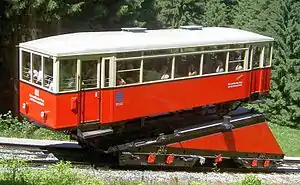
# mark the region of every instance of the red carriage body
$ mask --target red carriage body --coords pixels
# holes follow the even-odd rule
[[[255,157],[263,153],[274,159],[282,158],[283,153],[273,136],[265,121],[247,113],[247,117],[241,121],[239,114],[232,114],[236,121],[231,122],[235,128],[227,132],[222,132],[221,126],[205,119],[218,119],[214,116],[198,117],[197,109],[204,110],[212,105],[222,110],[236,102],[252,101],[257,100],[260,96],[269,92],[270,86],[272,51],[272,38],[239,29],[214,27],[204,28],[196,26],[186,26],[179,29],[149,30],[138,28],[126,28],[121,31],[78,33],[60,35],[27,42],[20,44],[20,113],[33,122],[54,130],[67,130],[79,141],[97,141],[100,147],[106,146],[107,151],[114,151],[113,145],[123,144],[121,148],[127,148],[124,142],[129,140],[144,139],[153,135],[152,130],[167,131],[165,127],[169,124],[169,129],[181,124],[185,126],[201,124],[196,128],[182,131],[183,135],[189,132],[200,131],[196,137],[171,140],[163,145],[172,152],[197,154],[214,155],[221,153],[232,157],[245,155]],[[138,124],[137,129],[123,132],[125,125]],[[143,129],[144,124],[151,125],[154,119],[155,125],[148,129]],[[147,153],[154,148],[150,147],[146,149]],[[189,113],[196,116],[189,119]],[[186,117],[180,117],[181,112]],[[257,143],[262,140],[266,142]]]
[[[270,85],[271,46],[272,38],[232,28],[212,28],[190,29],[186,28],[167,30],[154,30],[124,29],[123,31],[92,33],[84,33],[68,34],[41,39],[20,44],[20,112],[31,120],[53,129],[67,129],[89,122],[97,122],[101,124],[107,124],[169,112],[209,105],[248,99],[254,94],[262,94],[269,91]],[[118,64],[129,60],[146,62],[149,58],[154,65],[162,60],[162,57],[169,57],[172,61],[164,64],[170,64],[170,78],[164,80],[158,79],[144,82],[141,78],[135,83],[124,85],[117,85]],[[199,56],[198,63],[194,63],[198,67],[196,76],[182,76],[176,77],[176,70],[180,68],[178,58],[184,56],[195,56]],[[75,65],[74,88],[70,90],[60,90],[62,71],[62,66],[65,60],[71,60]],[[85,60],[94,61],[96,70],[96,82],[93,88],[83,88],[81,84],[83,73],[82,67]],[[223,59],[224,72],[219,73],[211,72],[205,73],[205,69],[209,62],[214,63],[213,57]],[[243,66],[241,71],[230,70],[230,58],[232,52],[243,52],[236,62],[241,62]],[[43,80],[36,84],[37,77],[34,73],[35,67],[37,71],[43,67]],[[48,75],[52,81],[54,89],[49,91],[46,79]],[[139,53],[130,58],[124,56],[134,52]],[[50,64],[50,70],[45,68],[47,59]],[[257,55],[257,66],[254,65],[254,55]],[[208,55],[216,55],[211,57],[211,61],[206,61]],[[155,51],[147,56],[148,51]],[[143,71],[141,64],[138,71]],[[158,51],[162,53],[154,54]]]

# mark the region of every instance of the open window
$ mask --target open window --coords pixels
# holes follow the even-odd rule
[[[38,84],[36,85],[41,85],[42,81],[42,75],[43,77],[42,68],[42,57],[40,55],[32,54],[32,58],[33,72],[32,70],[33,83]]]
[[[198,75],[199,73],[200,66],[201,54],[197,54],[199,55],[188,55],[176,56],[175,59],[175,78],[185,77]]]
[[[203,74],[220,73],[225,72],[225,66],[226,62],[227,52],[218,52],[214,53],[208,53],[204,54],[203,67]]]
[[[272,54],[272,48],[273,50],[272,45],[272,43],[269,43],[264,46],[264,50],[263,65],[265,67],[269,67],[271,66]]]
[[[117,86],[129,84],[132,84],[139,83],[140,75],[141,64],[141,60],[127,60],[123,61],[117,61],[116,83]]]
[[[85,89],[97,88],[97,70],[98,60],[87,60],[83,61],[82,59],[81,64],[82,78],[82,82],[81,86],[84,90]]]
[[[22,51],[21,56],[22,54],[22,60],[21,75],[21,79],[22,79],[29,82],[31,81],[31,60],[30,53],[25,51]]]
[[[53,91],[54,87],[53,74],[53,59],[45,57],[43,59],[44,64],[43,67],[44,67],[43,70],[44,74],[43,72],[43,87],[47,88],[48,90]]]
[[[149,58],[144,59],[143,71],[143,81],[146,82],[152,81],[163,80],[171,79],[172,67],[172,63],[173,57],[169,57],[165,56],[167,57]]]
[[[263,47],[260,45],[256,45],[252,47],[252,69],[258,68],[260,67],[260,63],[261,59],[260,61],[262,55]]]
[[[237,50],[235,51],[229,51],[228,67],[228,71],[230,72],[235,71],[240,71],[244,70],[245,60],[245,56],[246,50]]]
[[[76,78],[77,72],[77,59],[71,59],[67,60],[60,60],[59,63],[59,91],[61,92],[68,91],[72,91],[76,90],[77,86],[76,82],[77,82]]]
[[[101,87],[114,87],[116,84],[116,80],[115,82],[116,76],[115,74],[116,70],[116,62],[115,57],[104,57],[102,58],[101,69]]]

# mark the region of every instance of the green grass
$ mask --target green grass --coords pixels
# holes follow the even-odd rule
[[[69,140],[69,136],[59,132],[55,132],[48,129],[42,128],[37,127],[30,123],[26,120],[20,120],[16,118],[11,115],[11,112],[9,112],[5,114],[0,114],[0,137],[14,137],[21,138],[40,139],[61,140]]]
[[[282,126],[275,124],[269,123],[269,125],[276,139],[284,152],[286,156],[293,157],[299,157],[300,155],[300,131],[299,129],[295,129],[288,127]]]
[[[54,165],[50,165],[48,168],[42,169],[37,169],[29,168],[27,163],[23,160],[13,159],[0,159],[0,168],[5,169],[0,171],[0,185],[158,185],[162,184],[175,185],[205,185],[207,183],[199,182],[181,182],[176,178],[167,182],[146,182],[142,181],[122,180],[112,179],[108,182],[95,176],[88,175],[73,168],[68,162],[60,162]],[[247,176],[239,182],[234,183],[230,183],[230,185],[265,185],[259,177],[252,175]],[[222,185],[228,184],[226,183],[222,183]],[[209,185],[212,183],[210,183],[206,185]]]

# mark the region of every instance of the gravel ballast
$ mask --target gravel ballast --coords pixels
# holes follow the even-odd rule
[[[97,170],[91,169],[82,171],[84,172],[101,179],[105,181],[123,180],[128,181],[141,181],[152,184],[165,184],[175,180],[181,183],[200,182],[210,184],[223,184],[239,182],[243,180],[247,176],[251,175],[255,175],[265,183],[270,184],[294,184],[292,185],[300,184],[300,173],[281,174],[275,173],[267,174],[257,173],[253,174],[237,173],[229,173],[207,172],[177,172],[155,171],[146,171],[132,170],[128,171],[122,170]]]

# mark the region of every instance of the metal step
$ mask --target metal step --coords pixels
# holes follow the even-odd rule
[[[96,130],[81,132],[83,131],[78,130],[78,136],[83,139],[87,139],[103,136],[108,135],[113,133],[113,129],[98,129],[100,130]]]

